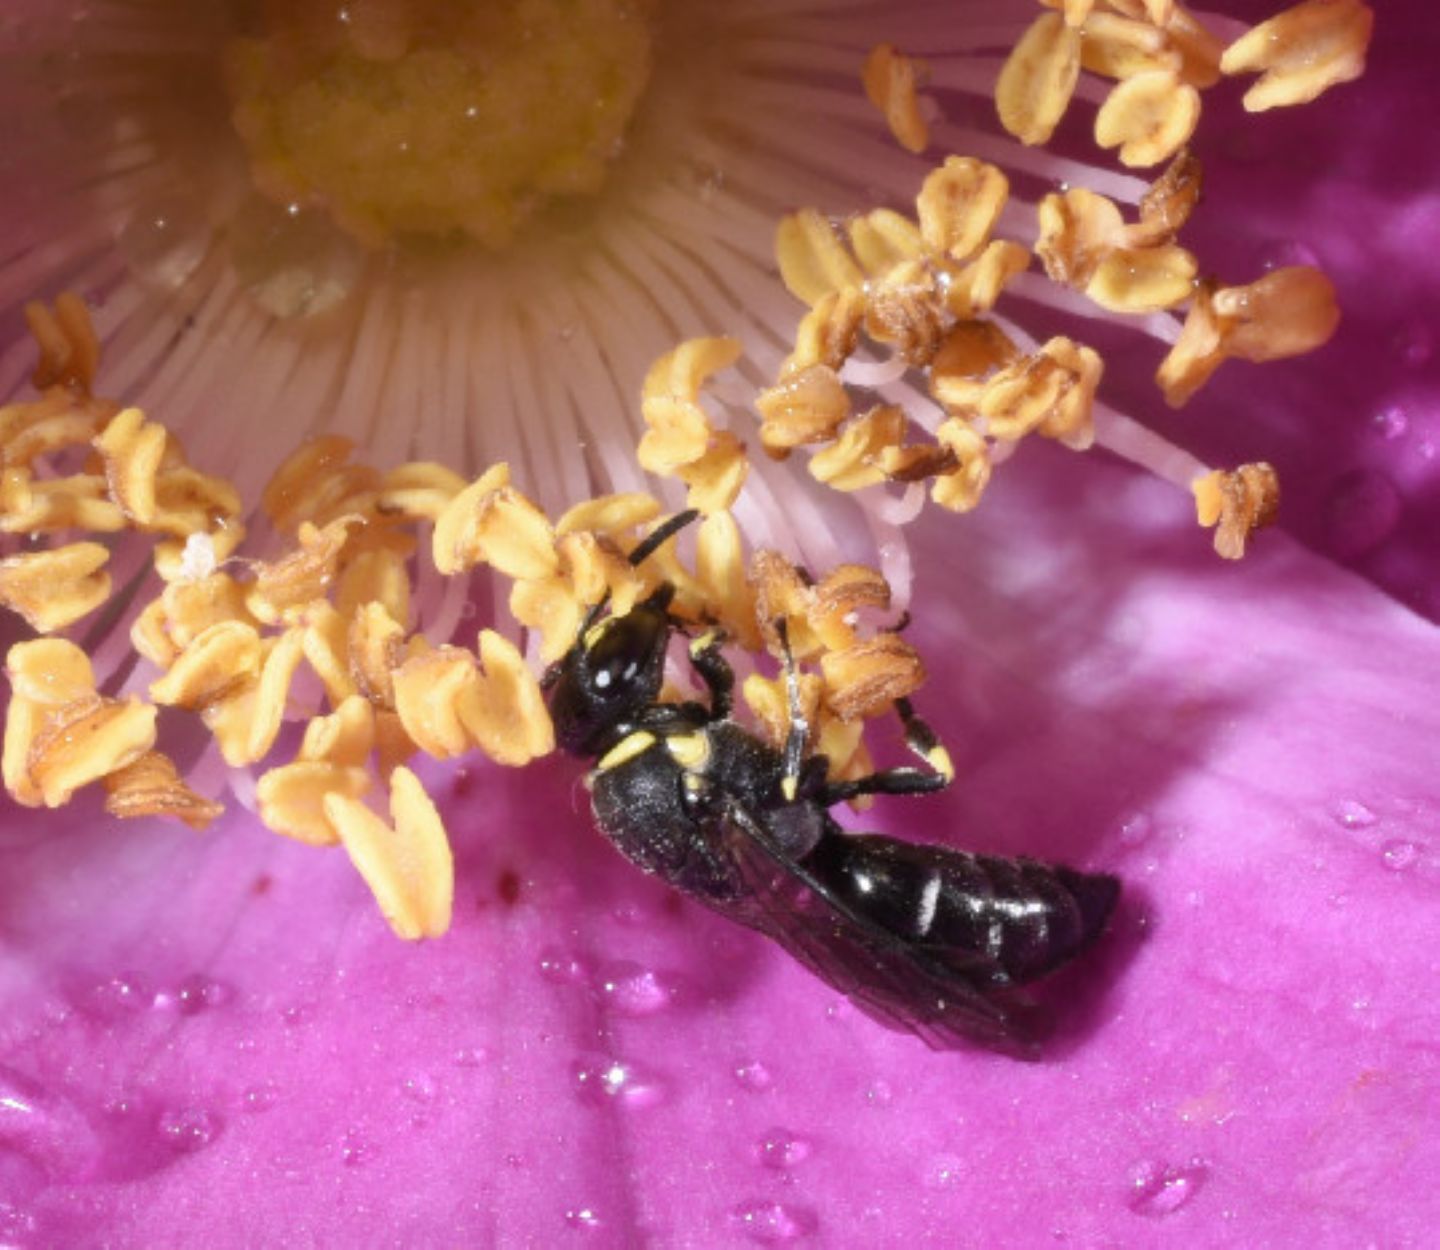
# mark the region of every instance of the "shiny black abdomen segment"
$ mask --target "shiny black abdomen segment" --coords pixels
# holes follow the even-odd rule
[[[1041,977],[1087,949],[1102,933],[1119,895],[1119,880],[1109,875],[1084,873],[1031,860],[978,855],[942,847],[903,842],[880,835],[856,835],[828,833],[803,862],[818,881],[857,912],[921,948],[944,957],[977,983],[1019,984]]]

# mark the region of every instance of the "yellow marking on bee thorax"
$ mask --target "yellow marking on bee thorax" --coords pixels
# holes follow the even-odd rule
[[[594,771],[596,773],[603,773],[630,761],[654,745],[656,740],[652,733],[642,730],[630,734],[623,739],[599,760]]]
[[[709,739],[702,733],[669,736],[665,740],[665,746],[672,758],[686,770],[697,772],[702,772],[708,762],[710,751]]]

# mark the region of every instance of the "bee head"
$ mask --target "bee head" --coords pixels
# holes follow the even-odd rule
[[[569,651],[546,672],[542,685],[550,694],[550,710],[558,744],[573,755],[599,755],[607,736],[657,700],[663,681],[665,654],[672,626],[667,610],[675,591],[664,583],[648,598],[622,615],[601,618],[604,602],[591,609]],[[699,517],[698,511],[688,510],[670,517],[638,544],[628,557],[631,564],[638,567],[669,539]]]
[[[624,615],[607,617],[587,626],[563,658],[546,675],[545,684],[550,690],[550,710],[558,744],[569,753],[586,756],[601,754],[606,738],[657,700],[662,685],[666,649],[671,629],[666,607],[671,594],[668,585]]]

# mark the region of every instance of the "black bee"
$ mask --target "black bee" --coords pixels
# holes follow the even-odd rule
[[[1001,858],[842,830],[827,809],[863,794],[914,795],[944,788],[954,775],[947,753],[905,699],[897,702],[907,745],[926,766],[894,768],[848,782],[828,780],[826,758],[808,753],[795,669],[785,646],[792,724],[784,750],[776,750],[732,719],[733,672],[721,653],[722,636],[711,630],[690,642],[690,662],[709,690],[709,702],[659,703],[668,640],[687,628],[668,611],[674,589],[663,586],[624,615],[602,616],[604,604],[591,612],[569,652],[545,674],[557,740],[568,753],[597,760],[590,778],[593,813],[600,831],[632,862],[728,918],[760,931],[885,1026],[913,1032],[937,1050],[972,1042],[1022,1055],[1033,1047],[1029,1004],[1014,988],[1043,977],[1091,946],[1105,928],[1120,892],[1118,879],[1024,859]],[[681,513],[653,532],[630,556],[636,566],[692,519],[695,513]]]

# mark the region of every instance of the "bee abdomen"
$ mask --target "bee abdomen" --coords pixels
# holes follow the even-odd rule
[[[977,855],[941,847],[903,842],[880,835],[828,834],[804,863],[828,889],[865,918],[958,964],[976,979],[999,985],[1026,982],[1047,974],[1088,948],[1102,933],[1118,898],[1119,880],[1109,875],[1086,873],[1033,860]]]

